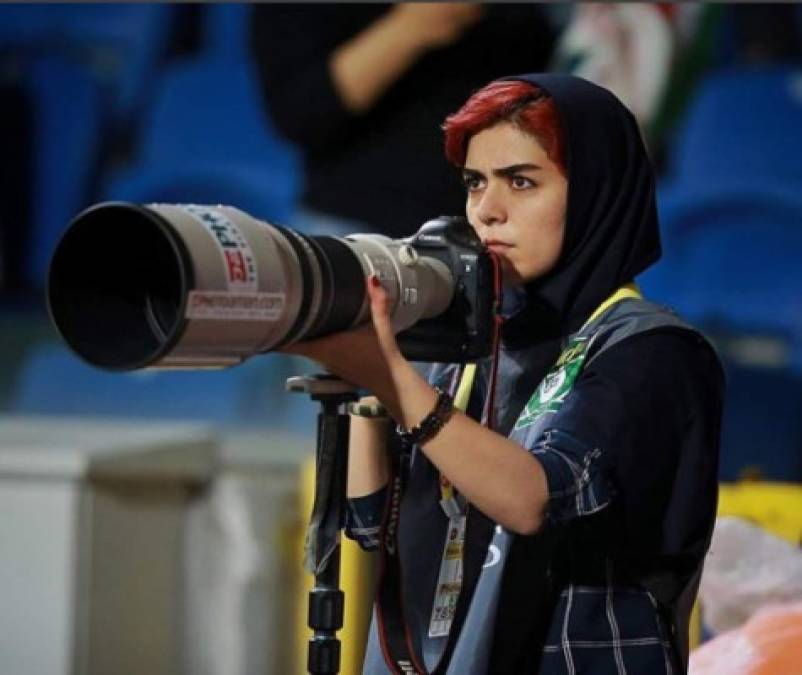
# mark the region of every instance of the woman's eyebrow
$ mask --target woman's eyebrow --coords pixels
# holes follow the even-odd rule
[[[531,163],[520,163],[491,170],[493,174],[498,177],[507,178],[522,171],[531,170],[542,170],[541,166]],[[463,167],[462,174],[464,178],[471,178],[484,177],[483,173],[477,170],[466,167]]]
[[[492,171],[493,175],[505,178],[525,170],[540,170],[544,167],[542,167],[533,163],[520,163],[494,169]],[[467,178],[470,177],[484,177],[484,174],[477,170],[466,167],[463,167],[462,171],[462,175]]]
[[[492,173],[496,176],[501,177],[508,177],[522,171],[531,170],[539,170],[543,167],[532,163],[521,163],[499,168],[493,169]]]

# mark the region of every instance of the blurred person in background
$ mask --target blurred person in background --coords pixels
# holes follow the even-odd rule
[[[542,69],[550,57],[556,36],[543,7],[534,4],[488,5],[457,3],[345,4],[325,3],[309,5],[259,4],[254,7],[252,21],[252,49],[261,75],[265,104],[278,129],[302,150],[306,179],[301,208],[292,225],[311,233],[339,235],[370,231],[394,237],[408,236],[429,218],[462,212],[462,189],[441,154],[439,126],[447,113],[460,105],[470,93],[489,80],[513,72]]]
[[[687,671],[689,618],[715,519],[719,438],[724,381],[718,357],[702,335],[669,310],[644,300],[633,280],[660,257],[654,174],[635,118],[609,91],[574,76],[533,74],[494,81],[474,94],[445,124],[447,158],[463,171],[467,219],[483,243],[499,257],[504,279],[501,344],[495,380],[492,356],[478,362],[474,387],[470,367],[437,363],[425,380],[400,353],[390,322],[388,299],[377,276],[368,279],[373,325],[296,345],[287,350],[314,359],[330,371],[371,391],[382,405],[353,409],[349,466],[349,533],[367,549],[381,549],[382,571],[364,669],[368,675],[402,672],[472,675],[536,673],[676,673]],[[456,410],[452,402],[467,388],[471,395]]]
[[[700,79],[710,72],[722,68],[799,62],[802,57],[800,34],[802,15],[797,5],[770,3],[630,3],[578,3],[570,5],[554,54],[552,70],[574,74],[609,89],[630,109],[639,121],[659,172],[671,148],[671,137],[693,97]]]

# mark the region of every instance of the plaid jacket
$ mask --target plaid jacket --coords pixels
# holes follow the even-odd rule
[[[560,594],[543,651],[540,672],[549,675],[572,675],[581,673],[628,675],[675,675],[680,672],[672,653],[671,627],[662,620],[656,599],[646,589],[617,585],[613,580],[613,562],[608,562],[609,579],[602,585],[581,585],[570,583]],[[601,470],[599,450],[584,446],[571,436],[555,430],[548,430],[533,450],[547,473],[550,492],[549,522],[558,525],[601,510],[609,504],[610,494]],[[366,550],[378,549],[381,522],[386,496],[386,488],[373,494],[348,501],[346,533]]]
[[[567,548],[548,561],[555,574],[546,635],[523,647],[539,657],[541,674],[683,673],[687,656],[687,619],[715,517],[717,455],[723,384],[721,368],[710,346],[696,332],[674,327],[662,327],[627,337],[584,366],[581,375],[549,421],[517,440],[538,458],[546,474],[549,493],[546,529],[566,535]],[[346,533],[368,549],[376,548],[386,494],[381,491],[348,503]],[[613,319],[623,317],[623,327],[632,311],[652,312],[651,305],[626,300],[609,312]],[[527,369],[520,351],[508,358],[506,380],[512,381]],[[476,394],[480,404],[485,383],[479,381]],[[503,672],[532,672],[513,667]],[[431,521],[421,521],[421,526],[434,527]],[[414,461],[429,461],[421,453]],[[418,489],[418,497],[429,493]]]

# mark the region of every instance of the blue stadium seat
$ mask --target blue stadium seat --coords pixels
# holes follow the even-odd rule
[[[713,72],[702,81],[686,113],[671,154],[667,179],[673,189],[703,189],[711,182],[715,185],[742,186],[753,193],[780,180],[783,186],[798,185],[802,179],[802,95],[802,66],[788,65],[729,69]]]
[[[236,367],[214,371],[137,371],[126,373],[106,372],[87,365],[63,346],[42,342],[31,350],[18,373],[16,386],[10,402],[10,413],[189,420],[203,421],[228,429],[269,429],[275,431],[303,432],[314,426],[315,405],[283,390],[283,382],[275,377],[275,360],[283,357],[275,355],[257,356]]]
[[[771,481],[785,481],[802,482],[802,376],[786,369],[749,367],[725,359],[725,366],[728,386],[723,417],[719,474],[720,480],[733,481],[748,477]]]
[[[26,86],[32,103],[34,144],[32,165],[34,173],[31,194],[32,227],[29,235],[25,281],[34,288],[41,288],[44,284],[51,255],[60,236],[73,216],[89,202],[94,182],[101,149],[102,119],[102,96],[96,81],[84,67],[61,59],[43,56],[34,60],[26,77]]]
[[[203,5],[203,11],[201,49],[205,56],[241,61],[250,59],[249,28],[252,9],[252,5],[247,3],[226,2],[224,3],[207,3]]]
[[[35,44],[41,44],[52,31],[52,25],[54,16],[53,7],[47,5],[35,3],[11,3],[0,5],[0,49],[7,51],[28,48]]]
[[[138,105],[146,98],[157,66],[167,48],[175,7],[165,4],[130,3],[108,4],[28,4],[0,5],[0,68],[23,85],[30,97],[33,113],[33,130],[30,233],[23,257],[26,261],[23,281],[30,287],[39,288],[44,284],[48,263],[56,241],[71,218],[93,200],[100,166],[114,132],[127,126],[138,113]]]
[[[249,61],[233,62],[218,58],[203,58],[174,63],[164,72],[153,106],[144,122],[139,162],[133,167],[111,177],[104,192],[106,198],[139,202],[162,201],[172,202],[225,203],[239,207],[257,217],[284,222],[294,210],[300,183],[299,159],[294,149],[275,134],[261,104],[253,65]]]
[[[749,199],[776,200],[793,206],[798,203],[802,176],[802,67],[786,66],[717,70],[702,81],[679,130],[671,151],[666,178],[660,186],[661,216],[669,245],[674,234],[685,226],[687,215],[716,203],[725,204],[734,197],[742,204]]]
[[[774,332],[792,338],[802,338],[802,266],[799,261],[802,248],[802,193],[798,195],[767,191],[750,195],[743,192],[717,193],[700,195],[694,200],[661,198],[660,214],[671,235],[666,237],[664,260],[639,279],[649,297],[675,304],[694,321],[730,321],[734,328]]]
[[[802,369],[802,266],[799,262],[802,245],[802,69],[774,67],[714,73],[703,82],[675,144],[668,177],[659,187],[658,204],[664,248],[664,259],[639,279],[645,292],[655,299],[673,306],[697,324],[724,327],[728,330],[775,335],[789,344],[791,365]]]
[[[716,72],[702,82],[673,148],[667,179],[659,186],[658,203],[664,247],[664,259],[638,279],[647,297],[669,304],[716,340],[728,375],[722,431],[720,479],[734,481],[748,474],[767,480],[802,481],[802,211],[802,68],[769,67]]]
[[[109,112],[112,120],[119,126],[129,122],[139,113],[139,107],[147,97],[154,74],[167,49],[176,8],[166,3],[61,3],[51,4],[19,3],[0,6],[0,51],[20,55],[57,57],[83,65],[91,70],[110,102]]]

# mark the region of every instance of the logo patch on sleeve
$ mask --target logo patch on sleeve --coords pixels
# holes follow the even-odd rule
[[[530,399],[516,422],[514,430],[522,429],[532,424],[545,414],[556,412],[560,408],[580,373],[587,353],[589,342],[585,336],[573,339],[561,354],[558,360],[542,381]]]

